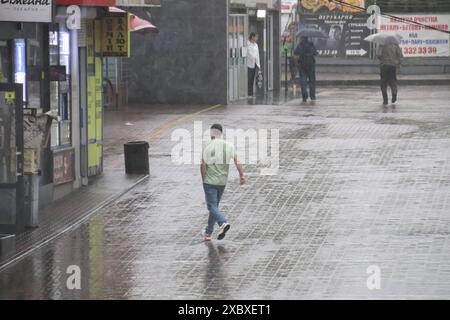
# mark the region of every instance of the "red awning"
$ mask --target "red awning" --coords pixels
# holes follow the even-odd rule
[[[141,34],[152,33],[157,33],[159,32],[158,28],[148,21],[138,17],[135,15],[129,12],[130,16],[130,26],[131,32],[137,32]],[[109,6],[108,11],[112,13],[126,13],[126,11],[116,7],[110,7]]]
[[[91,6],[112,6],[116,4],[116,0],[56,0],[56,5],[72,5]]]

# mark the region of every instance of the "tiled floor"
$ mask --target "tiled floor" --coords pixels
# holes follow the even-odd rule
[[[236,105],[222,107],[177,124],[150,143],[151,175],[126,194],[94,214],[84,223],[0,272],[0,298],[105,299],[342,299],[347,298],[386,299],[450,298],[450,115],[449,111],[450,91],[448,87],[415,87],[402,87],[398,106],[381,107],[378,88],[329,88],[319,91],[317,103],[300,104],[298,100],[279,105]],[[239,187],[236,169],[232,169],[221,207],[232,226],[224,241],[201,242],[200,233],[207,217],[198,165],[177,165],[170,160],[175,142],[170,139],[174,129],[194,130],[194,121],[202,121],[204,131],[214,122],[222,122],[228,129],[279,129],[280,165],[277,175],[261,175],[259,164],[246,165],[248,184]],[[149,132],[146,123],[157,117],[161,123],[181,114],[141,109],[138,115],[119,115],[120,121],[132,123],[137,135]],[[72,265],[79,266],[81,271],[81,290],[68,290],[66,269]],[[372,266],[380,269],[380,289],[369,290],[367,284],[371,278],[367,271]],[[118,161],[112,168],[121,168]]]

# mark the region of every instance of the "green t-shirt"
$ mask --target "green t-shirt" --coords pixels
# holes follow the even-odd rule
[[[207,184],[225,186],[227,182],[228,175],[229,169],[229,165],[232,159],[234,159],[235,153],[234,146],[227,142],[222,139],[213,139],[203,146],[202,158],[207,166],[205,178],[203,182]]]

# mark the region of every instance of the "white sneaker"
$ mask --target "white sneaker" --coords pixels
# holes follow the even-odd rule
[[[203,241],[211,241],[212,239],[211,235],[207,234],[205,229],[204,231],[203,229],[202,233]]]
[[[228,223],[223,223],[220,227],[219,229],[218,238],[216,239],[221,240],[225,237],[226,233],[230,228],[230,224]]]

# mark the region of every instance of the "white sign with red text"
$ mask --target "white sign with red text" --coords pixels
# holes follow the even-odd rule
[[[0,21],[23,22],[52,22],[52,0],[0,0]]]
[[[391,14],[391,15],[428,26],[430,26],[437,30],[430,29],[423,26],[393,18],[384,16],[380,17],[378,28],[378,32],[383,32],[395,34],[399,34],[402,38],[400,46],[405,57],[446,57],[450,56],[450,28],[450,15],[436,14],[426,14],[422,15],[412,14]]]

